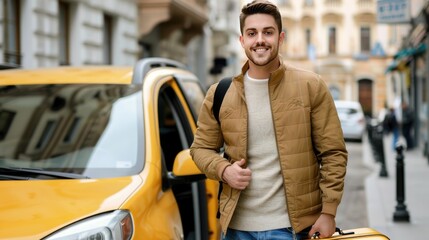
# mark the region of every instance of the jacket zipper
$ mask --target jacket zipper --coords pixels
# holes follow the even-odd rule
[[[275,132],[274,137],[275,135],[276,146],[279,157],[279,163],[283,180],[283,189],[285,196],[285,201],[287,209],[287,214],[290,221],[293,235],[294,240],[296,240],[296,234],[294,229],[292,225],[292,221],[289,213],[290,209],[288,204],[286,188],[285,177],[283,173],[283,169],[280,158],[280,152],[278,146],[278,141],[277,136],[276,125],[274,119],[272,106],[272,102],[270,89],[270,85],[268,84],[269,97],[270,101],[270,106],[273,124],[274,132]]]
[[[228,229],[230,221],[231,221],[233,212],[234,212],[238,202],[238,200],[240,196],[241,190],[238,194],[237,199],[235,203],[235,205],[232,212],[229,213],[228,218],[226,222],[227,222],[225,233],[226,235],[226,230]],[[244,93],[244,84],[243,86],[243,92],[239,92],[245,104],[246,110],[247,113],[247,103],[245,97],[243,93]],[[224,206],[223,210],[225,213],[225,209],[227,205],[231,199],[232,197],[232,193],[233,189],[231,188],[230,187],[230,192],[229,196],[230,196],[227,201],[225,205]],[[246,123],[248,126],[248,113],[247,116],[247,123]],[[247,147],[245,151],[246,153],[247,151]],[[246,155],[246,160],[247,158],[247,153]],[[246,137],[248,137],[247,135]]]

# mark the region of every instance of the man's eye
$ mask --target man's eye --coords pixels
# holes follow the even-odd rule
[[[272,31],[269,31],[265,32],[265,35],[272,35],[274,33]]]
[[[250,32],[249,31],[248,36],[254,36],[256,34],[254,32]]]

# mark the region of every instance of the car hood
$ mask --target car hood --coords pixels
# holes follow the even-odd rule
[[[48,180],[26,181],[0,181],[0,191],[1,195],[0,202],[0,239],[40,239],[53,232],[67,225],[92,215],[120,208],[123,203],[142,182],[139,176],[126,177],[106,179],[88,180]]]

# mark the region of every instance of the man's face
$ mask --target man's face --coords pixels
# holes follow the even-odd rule
[[[278,55],[279,47],[282,43],[284,38],[284,32],[279,33],[278,28],[273,17],[267,14],[255,14],[247,17],[244,23],[243,34],[240,38],[241,45],[242,45],[249,60],[258,66],[264,66],[268,64],[275,59]]]

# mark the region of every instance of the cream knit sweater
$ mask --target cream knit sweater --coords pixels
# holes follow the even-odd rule
[[[268,79],[252,79],[246,74],[244,82],[246,99],[248,111],[248,159],[246,159],[248,166],[252,172],[252,179],[248,187],[242,192],[231,221],[229,227],[233,229],[245,231],[263,231],[288,227],[292,226],[291,225],[287,214],[285,194],[283,188],[283,182],[280,169],[279,157],[275,140],[268,88]]]

